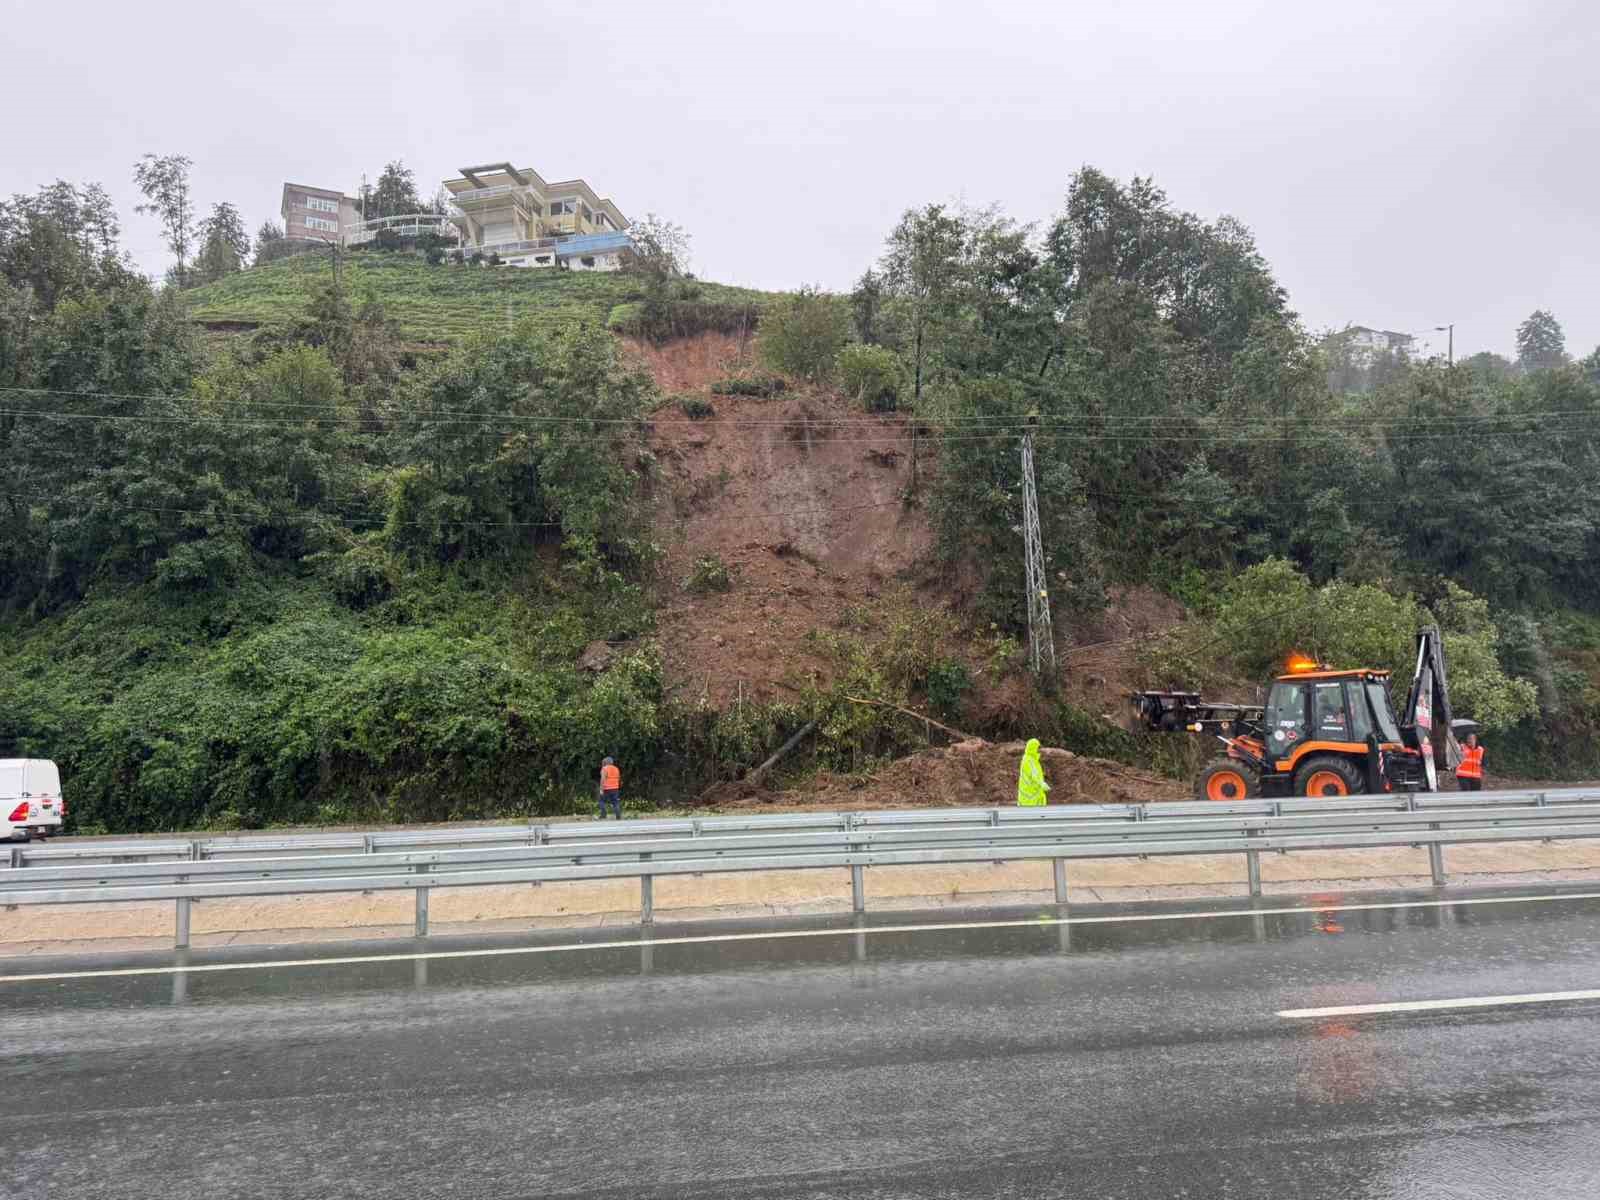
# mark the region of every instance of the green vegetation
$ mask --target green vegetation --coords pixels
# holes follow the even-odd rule
[[[961,726],[1180,771],[1191,743],[1127,733],[1018,684],[1023,606],[1018,440],[1033,429],[1049,589],[1062,626],[1100,609],[1111,584],[1150,584],[1184,600],[1194,620],[1144,651],[1152,681],[1187,685],[1266,675],[1288,650],[1403,669],[1416,624],[1435,618],[1444,630],[1458,707],[1496,732],[1495,770],[1600,772],[1600,356],[1571,364],[1553,316],[1535,313],[1519,332],[1519,361],[1394,362],[1363,392],[1330,389],[1330,357],[1299,325],[1244,226],[1176,211],[1153,184],[1081,171],[1042,237],[994,211],[911,210],[848,301],[807,290],[777,299],[694,280],[681,271],[681,234],[658,222],[626,273],[604,275],[437,264],[396,252],[299,255],[242,271],[243,229],[220,205],[198,225],[187,207],[185,162],[149,159],[149,194],[186,269],[221,277],[194,290],[154,289],[127,269],[104,191],[61,184],[0,204],[0,449],[0,750],[48,754],[64,763],[79,828],[136,829],[566,812],[587,803],[599,757],[617,757],[637,794],[681,795],[759,759],[809,720],[817,723],[812,762],[852,771],[925,744],[926,726],[897,708],[924,704]],[[652,595],[732,588],[729,565],[706,556],[682,579],[662,579],[653,505],[702,510],[730,485],[729,471],[665,488],[643,432],[663,400],[611,332],[661,339],[712,328],[754,334],[768,367],[820,384],[834,379],[865,408],[908,408],[925,448],[938,568],[974,597],[959,615],[898,591],[854,607],[843,628],[812,636],[834,670],[781,704],[715,709],[663,690]],[[715,394],[777,396],[779,376],[753,373],[719,381]],[[193,323],[258,326],[252,337],[203,339]],[[686,415],[710,415],[711,401],[684,397]]]
[[[1417,621],[1432,613],[1445,629],[1460,709],[1500,730],[1508,757],[1562,771],[1593,771],[1599,672],[1564,640],[1596,609],[1600,538],[1600,353],[1573,364],[1554,316],[1538,311],[1517,329],[1518,362],[1480,355],[1455,367],[1395,359],[1357,373],[1340,339],[1316,340],[1301,327],[1247,229],[1232,217],[1211,221],[1177,210],[1149,179],[1120,183],[1089,167],[1072,177],[1064,208],[1038,235],[994,209],[962,211],[935,204],[906,212],[849,299],[856,342],[892,353],[910,384],[910,407],[940,443],[929,504],[943,560],[982,581],[976,612],[1009,634],[1024,630],[1019,438],[1032,425],[1047,575],[1058,616],[1098,609],[1108,584],[1154,584],[1200,612],[1193,636],[1168,643],[1151,665],[1164,683],[1193,686],[1224,676],[1254,678],[1292,649],[1316,648],[1331,660],[1399,664]],[[1294,618],[1269,620],[1263,606],[1280,600]]]
[[[772,399],[786,391],[786,382],[781,376],[766,374],[732,376],[713,382],[709,390],[716,395],[738,395]]]
[[[732,587],[732,572],[719,556],[711,555],[697,559],[689,575],[682,583],[683,590],[702,594],[712,592],[729,592]]]
[[[841,389],[869,412],[893,411],[896,407],[902,380],[902,371],[898,358],[885,347],[853,343],[843,348],[836,357]]]
[[[1414,660],[1416,631],[1424,624],[1437,623],[1446,640],[1453,701],[1491,731],[1503,731],[1537,714],[1537,688],[1527,680],[1508,677],[1497,658],[1500,633],[1490,617],[1488,604],[1447,580],[1429,607],[1408,593],[1338,578],[1318,587],[1286,560],[1272,559],[1219,582],[1211,619],[1199,619],[1159,639],[1146,649],[1146,661],[1157,681],[1182,683],[1230,672],[1261,681],[1282,671],[1287,646],[1329,665],[1374,667],[1393,671],[1396,708],[1404,701]]]
[[[775,370],[815,382],[821,382],[832,378],[838,357],[849,335],[849,316],[845,307],[837,298],[809,288],[803,288],[798,292],[784,295],[770,303],[763,315],[757,350],[762,361]]]
[[[529,324],[551,330],[575,321],[639,336],[652,335],[638,307],[642,294],[640,280],[631,274],[502,268],[442,263],[434,265],[410,255],[374,251],[343,254],[339,266],[343,289],[350,296],[380,304],[407,342],[456,343],[476,333]],[[183,294],[193,319],[209,324],[245,324],[287,329],[303,315],[308,296],[334,278],[331,252],[295,256],[236,273]],[[755,291],[699,282],[699,300],[667,302],[656,322],[666,326],[676,324],[737,329],[740,318],[753,326],[764,295]],[[718,320],[707,326],[707,304],[715,308]],[[626,310],[613,322],[613,311]]]

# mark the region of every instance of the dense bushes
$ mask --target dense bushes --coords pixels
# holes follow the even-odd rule
[[[786,381],[780,376],[760,373],[730,376],[713,382],[710,389],[713,394],[748,396],[769,399],[782,394],[786,388]]]
[[[845,393],[870,412],[892,411],[896,408],[902,380],[902,371],[898,359],[892,351],[880,346],[853,344],[839,351],[837,362],[840,385]]]
[[[708,332],[733,334],[753,332],[762,318],[761,309],[750,301],[669,296],[661,299],[648,298],[619,305],[611,311],[608,326],[613,332],[658,343]]]
[[[808,288],[803,288],[798,292],[786,294],[771,303],[763,316],[757,349],[762,361],[775,370],[807,380],[822,381],[833,376],[837,359],[849,336],[850,318],[846,306],[836,297]]]
[[[1259,681],[1279,672],[1293,651],[1339,667],[1374,667],[1393,671],[1396,708],[1403,703],[1414,663],[1414,635],[1423,624],[1437,623],[1444,635],[1455,715],[1473,717],[1491,731],[1505,730],[1537,713],[1537,690],[1530,680],[1508,676],[1499,659],[1500,635],[1485,602],[1446,580],[1428,605],[1409,593],[1336,579],[1319,587],[1289,562],[1275,558],[1252,567],[1221,584],[1211,619],[1194,621],[1147,645],[1143,658],[1154,682],[1165,686],[1196,687],[1223,673]]]
[[[401,596],[369,606],[361,617],[328,605],[313,587],[248,586],[243,601],[173,604],[148,589],[87,601],[53,631],[5,645],[10,669],[0,681],[0,735],[22,752],[49,753],[63,761],[78,827],[157,829],[320,820],[435,820],[505,813],[564,812],[587,803],[594,766],[607,753],[634,770],[653,761],[659,735],[660,669],[648,649],[625,654],[591,684],[568,662],[543,662],[538,644],[517,631],[534,614],[504,598],[422,575],[410,577]],[[568,609],[581,625],[596,628],[580,609]],[[432,613],[415,624],[419,603]]]

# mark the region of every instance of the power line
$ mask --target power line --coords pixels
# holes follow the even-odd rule
[[[220,403],[235,407],[300,410],[327,415],[326,419],[349,420],[347,413],[329,412],[337,406],[272,400],[222,400],[186,394],[134,394],[55,389],[5,387],[0,394],[61,396],[101,400],[161,401],[199,405]],[[1143,422],[1188,425],[1216,425],[1229,430],[1255,425],[1265,428],[1282,427],[1280,417],[1237,417],[1220,414],[1083,414],[1041,418],[1035,428],[1071,430],[1082,424]],[[386,413],[384,420],[461,418],[469,421],[633,426],[658,420],[654,411],[630,417],[567,416],[444,408],[418,408],[406,413]],[[895,419],[887,416],[834,416],[822,418],[797,416],[685,419],[698,427],[779,428],[793,425],[878,427]],[[1520,412],[1455,414],[1447,419],[1453,425],[1554,419],[1598,419],[1600,409],[1563,409]],[[1310,432],[1349,424],[1357,430],[1413,425],[1419,418],[1404,415],[1334,414],[1318,416],[1305,426]],[[1027,422],[1022,416],[1005,415],[950,416],[934,420],[911,417],[920,427],[982,430],[985,426],[1021,430]],[[6,409],[5,413],[138,419],[184,420],[188,417],[133,414],[82,414],[48,410]],[[238,419],[205,412],[196,419],[223,421]],[[1119,433],[1114,436],[1143,436]]]
[[[1156,434],[1142,431],[1079,432],[1070,427],[1039,426],[1038,442],[1101,442],[1198,445],[1224,447],[1264,445],[1312,446],[1340,440],[1365,444],[1377,440],[1405,442],[1460,441],[1462,431],[1436,433],[1410,429],[1409,424],[1363,437],[1360,430],[1314,430],[1308,433],[1258,433],[1236,425],[1209,433],[1197,431]],[[235,418],[212,415],[76,413],[68,411],[0,408],[0,416],[30,419],[138,424],[297,430],[316,425],[330,431],[340,427],[355,429],[363,418],[354,414],[333,414],[323,417],[283,418]],[[917,429],[870,427],[873,441],[910,442],[926,436],[944,444],[1015,440],[1025,426],[1021,423],[975,431],[938,432],[940,427],[917,421]],[[380,418],[390,431],[440,430],[455,427],[487,433],[529,432],[518,418],[510,423],[496,417],[438,417],[405,415]],[[1554,434],[1600,432],[1600,412],[1559,425],[1514,429],[1481,429],[1470,431],[1474,438],[1548,437]],[[823,432],[832,429],[865,432],[852,422],[795,418],[759,426],[770,431],[809,430]],[[617,431],[544,431],[544,437],[568,441],[615,440]],[[570,418],[574,423],[639,426],[648,423],[648,418]],[[694,428],[718,428],[715,421],[695,422]],[[1272,428],[1279,424],[1270,421],[1261,427]]]
[[[3,491],[0,496],[26,500],[32,498],[73,505],[83,508],[105,507],[122,510],[237,519],[258,523],[282,515],[273,511],[270,501],[260,510],[254,511],[211,508],[189,508],[133,504],[114,498],[65,495],[57,491]],[[899,499],[856,504],[787,510],[764,510],[739,514],[741,520],[788,520],[794,518],[898,506],[904,503]],[[388,512],[381,510],[364,510],[336,507],[308,507],[299,510],[308,519],[322,518],[337,524],[351,526],[358,521],[379,525],[388,523]],[[522,521],[446,520],[438,522],[425,521],[401,522],[405,525],[425,526],[519,528],[564,528],[567,523],[562,521],[527,522]]]

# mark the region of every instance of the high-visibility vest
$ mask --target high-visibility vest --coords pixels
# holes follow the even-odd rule
[[[1463,760],[1455,771],[1458,778],[1470,778],[1477,779],[1482,778],[1483,771],[1482,766],[1484,754],[1484,747],[1480,746],[1474,747],[1466,746],[1462,747]]]
[[[1029,760],[1025,758],[1020,770],[1017,792],[1017,805],[1022,806],[1042,806],[1048,803],[1046,795],[1048,788],[1037,760]]]
[[[600,774],[601,785],[602,791],[609,791],[620,790],[620,770],[615,764],[607,764],[602,766]]]

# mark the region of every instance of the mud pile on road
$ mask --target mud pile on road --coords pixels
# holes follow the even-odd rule
[[[720,786],[704,796],[702,803],[718,807],[777,807],[793,809],[875,809],[907,807],[984,807],[1015,804],[1017,775],[1024,742],[993,743],[973,738],[941,748],[932,748],[891,763],[869,775],[842,775],[823,772],[783,791],[748,787],[737,782]],[[1189,798],[1184,783],[1119,763],[1081,756],[1060,748],[1046,747],[1040,752],[1053,804],[1118,803]]]

